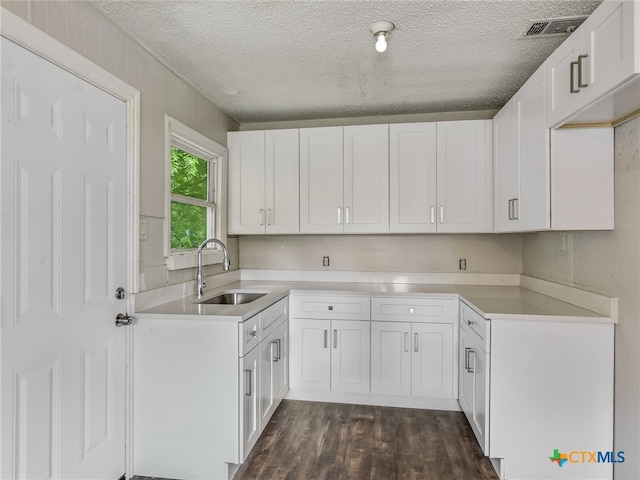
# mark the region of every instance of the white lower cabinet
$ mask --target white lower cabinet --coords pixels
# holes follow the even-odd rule
[[[613,478],[613,461],[616,457],[613,444],[613,387],[614,325],[577,319],[564,321],[542,316],[529,320],[503,315],[488,321],[461,301],[460,316],[459,368],[459,402],[484,452],[492,461],[502,480],[522,480],[535,478],[583,480],[604,480]],[[551,460],[555,451],[568,456],[568,463],[562,468]],[[579,456],[586,452],[595,455],[602,451],[602,461],[581,461]]]
[[[439,398],[453,398],[453,365],[454,361],[453,328],[452,324],[404,323],[372,321],[371,326],[372,337],[371,358],[371,392],[376,394]]]
[[[133,448],[133,474],[150,477],[194,479],[226,479],[233,475],[233,468],[245,460],[287,390],[288,341],[288,299],[284,298],[242,323],[198,317],[177,319],[162,315],[153,318],[141,316],[137,318],[133,341],[133,380],[135,384],[133,418],[135,434]]]
[[[291,330],[290,397],[299,399],[355,402],[359,403],[410,407],[456,409],[457,383],[454,325],[454,298],[366,297],[319,295],[291,295]]]
[[[293,318],[291,324],[291,363],[290,368],[291,376],[290,383],[292,389],[329,392],[329,391],[340,392],[367,393],[369,389],[369,348],[370,342],[369,321],[307,319]]]

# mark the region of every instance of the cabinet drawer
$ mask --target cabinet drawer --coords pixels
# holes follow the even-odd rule
[[[463,302],[460,302],[460,327],[473,332],[478,335],[486,347],[486,351],[489,352],[489,321],[484,318],[473,310]]]
[[[330,319],[357,320],[370,320],[370,297],[350,296],[302,295],[304,296],[290,296],[292,316],[299,318]]]
[[[278,324],[287,317],[288,309],[288,298],[284,298],[259,313],[260,336],[260,340],[265,339]]]
[[[256,346],[259,344],[259,315],[256,315],[239,324],[239,356],[243,357]]]
[[[407,322],[453,323],[453,299],[437,298],[386,297],[373,297],[371,300],[371,312],[372,320]]]

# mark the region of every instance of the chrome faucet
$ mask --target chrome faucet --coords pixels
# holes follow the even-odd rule
[[[203,292],[206,285],[205,277],[202,268],[202,252],[205,247],[210,243],[214,243],[220,246],[222,249],[224,257],[223,260],[223,270],[228,271],[230,267],[230,262],[226,245],[221,241],[215,238],[211,238],[206,240],[199,246],[197,255],[198,255],[197,285],[197,297],[198,299],[202,298]]]

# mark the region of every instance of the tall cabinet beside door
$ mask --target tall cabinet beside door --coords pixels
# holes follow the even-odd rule
[[[300,130],[300,233],[384,233],[389,231],[388,125],[367,125],[362,126],[305,128]]]
[[[229,234],[276,234],[299,233],[299,150],[298,129],[228,132],[229,158]]]

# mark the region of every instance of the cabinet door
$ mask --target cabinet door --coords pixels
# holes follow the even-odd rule
[[[517,230],[516,224],[513,218],[512,209],[513,201],[519,197],[519,155],[517,129],[517,108],[515,99],[511,99],[498,113],[493,120],[495,152],[494,150],[495,174],[494,213],[494,227],[496,232],[505,232]]]
[[[266,425],[275,410],[276,406],[275,392],[276,372],[278,357],[278,343],[274,332],[261,342],[259,346],[260,354],[260,379],[259,384],[260,388],[259,393],[260,415],[260,420],[262,425]]]
[[[290,324],[290,340],[291,344],[290,353],[290,388],[295,389],[319,391],[330,391],[331,383],[331,351],[329,347],[330,339],[331,321],[293,318]]]
[[[437,145],[437,133],[436,122],[430,123],[394,124],[389,126],[390,156],[390,231],[394,233],[432,233],[436,231]]]
[[[344,233],[383,233],[389,231],[389,168],[388,125],[344,126]]]
[[[274,357],[274,371],[273,389],[276,408],[284,397],[288,389],[288,363],[289,359],[288,352],[288,322],[285,322],[274,331],[276,344],[271,348],[275,348]]]
[[[622,83],[637,72],[640,67],[636,61],[639,49],[637,31],[634,37],[634,30],[640,30],[640,6],[637,1],[605,1],[585,21],[582,26],[582,37],[584,53],[588,55],[583,61],[586,68],[584,73],[588,87],[584,87],[584,103],[586,104],[599,97]]]
[[[460,328],[459,353],[459,403],[484,453],[488,454],[488,444],[489,440],[488,431],[489,424],[488,419],[489,409],[488,400],[489,356],[482,350],[479,337],[464,328]]]
[[[492,218],[492,191],[491,186],[492,158],[491,121],[472,121],[437,122],[437,195],[438,201],[437,210],[438,224],[436,229],[440,232],[484,232],[492,229],[492,220],[488,229],[486,223],[487,218]]]
[[[260,390],[259,373],[259,369],[260,349],[257,347],[239,360],[242,377],[240,389],[241,390],[240,407],[241,412],[240,427],[242,442],[242,450],[240,456],[244,461],[260,435],[259,388]]]
[[[453,398],[453,325],[447,324],[412,323],[413,346],[412,355],[412,396],[436,398]]]
[[[371,326],[371,393],[376,394],[409,396],[411,392],[411,324],[400,322],[388,322],[372,321]]]
[[[516,96],[517,101],[519,153],[519,192],[518,199],[513,209],[515,214],[517,227],[519,231],[550,229],[550,181],[549,176],[550,162],[549,133],[546,127],[546,78],[544,64],[536,71],[519,91]]]
[[[228,132],[228,146],[229,156],[228,167],[229,189],[229,234],[255,234],[264,233],[266,217],[265,206],[265,131],[248,131],[246,132]]]
[[[331,354],[331,392],[367,393],[370,391],[370,322],[363,321],[332,320],[331,325],[331,341],[332,345]]]
[[[582,54],[582,38],[579,31],[567,38],[546,60],[547,78],[547,126],[551,128],[559,123],[581,108],[583,104],[582,90],[578,86],[578,66],[577,62],[578,56]]]
[[[266,234],[299,233],[299,137],[298,129],[268,130],[265,137],[266,146],[266,186],[265,193],[266,197],[265,212]]]
[[[300,128],[300,233],[339,233],[343,231],[344,214],[343,189],[343,127]]]

